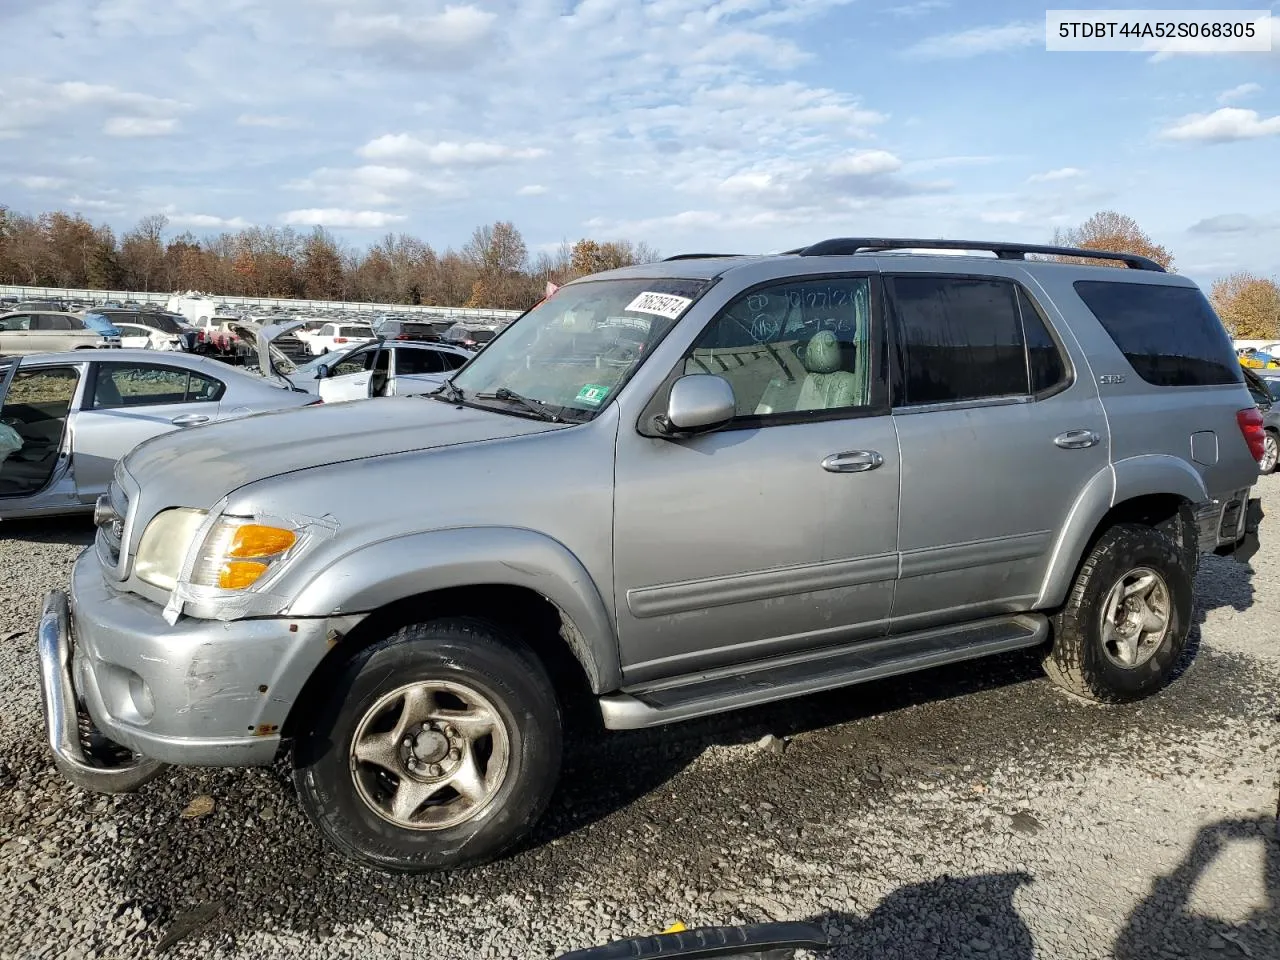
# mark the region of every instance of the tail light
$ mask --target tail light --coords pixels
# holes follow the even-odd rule
[[[348,338],[344,337],[335,337],[334,342],[335,344],[348,342]]]
[[[1265,454],[1265,429],[1262,415],[1256,407],[1250,407],[1238,411],[1236,416],[1239,427],[1253,457],[1257,461],[1261,462]]]
[[[394,338],[397,340],[408,340],[412,338],[408,335],[402,334]]]

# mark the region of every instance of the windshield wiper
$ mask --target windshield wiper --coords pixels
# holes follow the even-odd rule
[[[457,386],[450,380],[445,380],[439,388],[426,394],[433,398],[445,400],[448,402],[460,402],[464,400],[465,396],[463,390]]]
[[[538,416],[551,422],[562,422],[561,417],[552,411],[545,402],[525,397],[504,387],[500,387],[490,394],[475,394],[476,399],[494,399],[511,402]]]

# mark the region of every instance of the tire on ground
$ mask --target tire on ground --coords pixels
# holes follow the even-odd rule
[[[1119,524],[1105,531],[1082,563],[1062,609],[1052,618],[1052,645],[1043,662],[1047,674],[1063,689],[1094,701],[1116,703],[1137,700],[1153,694],[1169,683],[1185,650],[1192,612],[1193,590],[1192,576],[1175,540],[1151,527],[1135,524]],[[1147,568],[1160,574],[1167,588],[1170,623],[1162,641],[1146,661],[1135,667],[1122,666],[1107,655],[1103,637],[1104,607],[1115,584],[1136,568]]]
[[[561,716],[554,689],[542,663],[525,644],[486,621],[468,618],[447,618],[404,627],[385,640],[357,653],[336,679],[332,694],[294,744],[294,780],[303,810],[329,842],[348,857],[384,871],[419,872],[473,865],[495,858],[528,834],[545,809],[558,779],[562,747]],[[433,830],[401,827],[376,813],[359,793],[350,753],[353,738],[366,714],[386,695],[409,684],[443,682],[469,687],[491,703],[505,726],[508,748],[505,778],[479,812],[463,822]]]

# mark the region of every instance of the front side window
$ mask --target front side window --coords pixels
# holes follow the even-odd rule
[[[1201,290],[1194,287],[1135,282],[1076,281],[1073,287],[1137,373],[1146,382],[1160,386],[1190,386],[1239,383],[1243,377],[1229,337]]]
[[[526,313],[454,377],[453,383],[464,392],[465,401],[524,416],[537,416],[503,391],[510,391],[565,419],[588,420],[605,407],[710,282],[699,278],[583,280],[567,285]]]
[[[374,350],[360,350],[349,354],[330,368],[330,376],[340,376],[365,372],[371,369],[375,352]]]
[[[94,392],[93,407],[99,409],[193,402],[214,401],[221,396],[223,385],[220,381],[184,369],[128,364],[99,364]]]
[[[899,377],[896,404],[919,405],[1027,395],[1029,391],[1027,352],[1018,302],[1018,289],[1013,283],[1001,280],[927,275],[890,276],[886,280],[896,322]]]
[[[703,332],[684,362],[684,374],[713,374],[726,379],[734,389],[738,418],[765,418],[826,411],[852,412],[871,407],[873,374],[871,280],[867,275],[816,279],[796,279],[749,291],[728,304]]]
[[[31,318],[30,314],[17,314],[0,319],[0,332],[17,332],[30,330]]]

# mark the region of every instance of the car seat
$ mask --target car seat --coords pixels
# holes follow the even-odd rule
[[[810,339],[804,350],[802,363],[807,373],[801,386],[795,410],[820,410],[841,408],[858,405],[860,401],[859,379],[855,374],[842,368],[843,356],[840,342],[833,331],[820,331]]]

